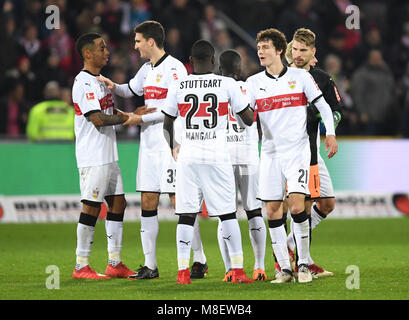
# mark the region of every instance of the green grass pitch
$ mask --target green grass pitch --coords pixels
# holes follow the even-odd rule
[[[0,300],[137,300],[296,300],[300,299],[305,300],[407,300],[409,296],[409,218],[395,218],[393,219],[356,219],[346,220],[330,219],[323,222],[313,231],[312,256],[317,263],[334,272],[336,277],[319,279],[307,284],[292,283],[272,284],[268,281],[251,284],[239,284],[223,283],[224,269],[216,238],[217,221],[213,219],[201,219],[200,224],[203,243],[209,266],[209,273],[205,279],[196,280],[190,285],[176,285],[177,268],[175,231],[177,222],[161,221],[157,253],[160,279],[133,281],[127,279],[91,280],[71,280],[75,259],[76,235],[76,223],[48,224],[0,224]],[[139,222],[124,224],[124,233],[122,259],[130,268],[136,268],[144,261],[140,241]],[[107,263],[106,240],[104,223],[100,220],[96,226],[96,232],[89,264],[98,272],[104,273]],[[248,275],[252,276],[253,256],[248,234],[248,223],[244,219],[241,224],[245,269]],[[46,289],[47,278],[56,273],[47,273],[46,268],[50,265],[57,266],[60,274],[59,281],[59,289]],[[266,253],[266,271],[270,280],[274,275],[270,239],[268,234]],[[347,267],[353,265],[359,267],[359,280],[356,272],[346,273]],[[348,290],[348,283],[360,287]]]

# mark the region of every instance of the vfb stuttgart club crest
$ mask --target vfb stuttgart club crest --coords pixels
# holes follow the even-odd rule
[[[294,89],[296,85],[296,80],[292,79],[291,78],[289,82],[288,80],[288,84],[291,89]]]
[[[163,76],[163,75],[159,73],[158,75],[157,73],[156,80],[158,82],[158,84],[161,80]]]
[[[92,196],[95,200],[98,196],[99,194],[99,189],[97,188],[96,188],[92,190]]]

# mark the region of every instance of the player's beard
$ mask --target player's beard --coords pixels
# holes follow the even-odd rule
[[[297,60],[294,60],[294,63],[297,68],[304,68],[309,62],[310,61],[302,60],[298,60],[298,63]]]

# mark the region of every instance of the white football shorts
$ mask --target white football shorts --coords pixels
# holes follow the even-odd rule
[[[287,194],[294,193],[302,193],[308,195],[309,193],[308,184],[310,160],[310,148],[308,142],[305,146],[289,154],[282,155],[278,157],[272,158],[262,153],[261,152],[259,172],[259,180],[258,199],[265,201],[283,201],[287,186]]]
[[[258,173],[259,175],[258,165],[233,165],[236,186],[236,190],[240,192],[241,197],[243,206],[245,211],[250,211],[258,209],[262,207],[261,200],[257,199],[258,185]]]
[[[166,163],[163,167],[163,171],[161,179],[161,183],[160,187],[161,189],[161,193],[175,193],[176,189],[176,163],[169,150],[169,156]]]
[[[117,162],[113,162],[105,165],[79,168],[79,172],[81,196],[81,200],[86,200],[103,203],[105,196],[116,195],[120,195],[124,194],[121,172]]]
[[[320,187],[320,198],[331,198],[335,197],[334,189],[330,175],[325,163],[320,154],[318,154],[318,165],[319,169]]]
[[[144,152],[140,150],[138,158],[138,166],[136,176],[136,191],[141,192],[168,193],[174,193],[174,181],[175,177],[174,164],[170,161],[171,155],[170,149],[157,152]]]
[[[200,164],[189,162],[178,161],[177,164],[176,199],[176,214],[191,213],[199,213],[202,209],[202,202],[205,201],[209,216],[217,216],[236,212],[235,182],[234,177],[233,168],[231,164],[222,164],[218,165],[212,164]]]

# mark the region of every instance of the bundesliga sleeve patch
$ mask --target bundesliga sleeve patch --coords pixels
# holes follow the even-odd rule
[[[94,93],[86,93],[86,96],[87,100],[94,100],[95,98],[95,97]]]

